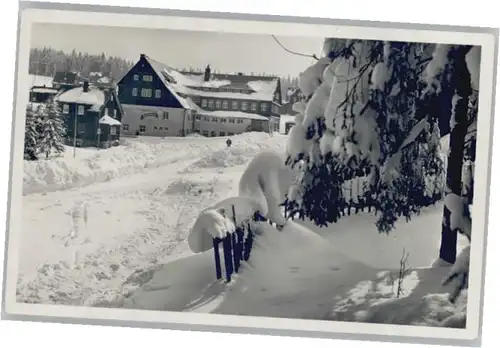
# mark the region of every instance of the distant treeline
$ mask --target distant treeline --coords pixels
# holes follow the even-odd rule
[[[74,50],[70,53],[47,47],[41,49],[37,48],[32,48],[30,52],[29,69],[29,73],[34,75],[53,76],[56,71],[73,71],[80,72],[83,76],[87,76],[91,72],[100,72],[108,76],[118,79],[124,75],[135,63],[119,57],[107,56],[103,53],[99,54],[91,54],[79,52]]]

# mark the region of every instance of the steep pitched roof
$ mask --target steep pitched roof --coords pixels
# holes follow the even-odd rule
[[[145,56],[146,61],[148,62],[154,71],[169,91],[179,102],[183,108],[188,109],[193,109],[192,104],[185,98],[179,95],[175,89],[171,87],[171,82],[167,74],[164,73],[165,69],[172,69],[164,64],[152,59],[147,56]]]
[[[204,73],[196,73],[182,72],[172,67],[146,56],[145,58],[165,85],[172,93],[182,99],[189,95],[194,96],[202,96],[218,98],[232,98],[237,99],[274,101],[274,94],[277,89],[279,81],[279,77],[263,76],[253,76],[241,74],[211,74],[211,79],[208,81],[204,81]],[[213,91],[200,89],[212,88],[217,89]]]

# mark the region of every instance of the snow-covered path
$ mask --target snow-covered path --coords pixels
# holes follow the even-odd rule
[[[179,158],[179,153],[174,154],[178,159],[160,167],[153,166],[137,174],[79,188],[24,196],[22,213],[24,223],[19,264],[18,299],[22,301],[85,304],[117,295],[123,284],[134,271],[159,263],[165,263],[190,254],[185,238],[199,211],[216,201],[226,198],[233,193],[247,162],[262,148],[279,148],[284,145],[285,137],[270,137],[259,146],[249,146],[243,141],[229,149],[217,147],[211,152],[205,151],[196,155],[187,150],[185,158]]]

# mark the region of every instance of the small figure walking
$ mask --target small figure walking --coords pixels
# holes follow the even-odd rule
[[[232,143],[231,139],[228,138],[226,141],[227,147],[230,147]]]

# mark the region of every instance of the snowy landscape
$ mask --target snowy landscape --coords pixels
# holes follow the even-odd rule
[[[283,115],[278,132],[251,131],[226,137],[206,137],[196,133],[180,136],[147,136],[121,137],[119,146],[102,149],[55,144],[55,140],[41,142],[48,155],[24,161],[22,231],[18,265],[17,302],[260,316],[287,318],[465,328],[466,320],[472,196],[477,108],[479,49],[474,47],[325,39],[322,58],[304,61],[304,71],[299,75],[297,86],[305,97],[293,105],[294,115]],[[53,84],[50,77],[33,75],[33,86]],[[456,87],[466,79],[469,89]],[[285,122],[295,123],[287,134]],[[174,70],[177,82],[183,76]]]

